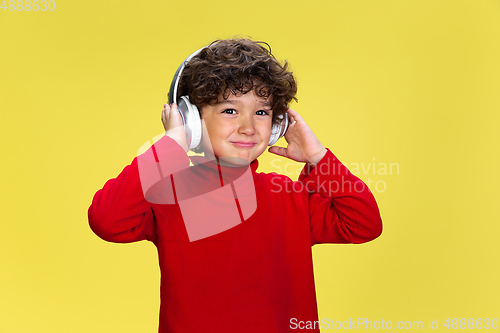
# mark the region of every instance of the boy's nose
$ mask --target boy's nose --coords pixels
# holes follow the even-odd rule
[[[255,133],[255,128],[254,123],[252,118],[248,117],[242,117],[239,126],[239,133],[249,135],[251,135]]]

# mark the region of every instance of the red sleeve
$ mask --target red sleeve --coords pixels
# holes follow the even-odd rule
[[[312,245],[323,243],[362,243],[370,241],[378,237],[382,231],[382,223],[379,210],[373,195],[366,184],[348,170],[335,156],[328,148],[327,153],[319,163],[307,175],[307,164],[303,169],[298,180],[302,182],[309,191],[309,213],[312,241]]]
[[[153,203],[175,203],[166,198],[163,202],[156,202],[150,199],[146,200],[145,193],[154,198],[160,197],[151,192],[152,188],[157,195],[159,186],[154,186],[162,183],[161,181],[166,179],[170,182],[170,175],[184,168],[189,167],[189,158],[181,146],[174,140],[165,135],[153,145],[144,153],[135,158],[130,165],[126,166],[117,178],[111,179],[106,182],[103,188],[97,191],[88,210],[89,227],[101,238],[107,241],[121,243],[133,242],[147,239],[156,243],[155,220],[152,208]],[[172,197],[166,194],[161,197]]]

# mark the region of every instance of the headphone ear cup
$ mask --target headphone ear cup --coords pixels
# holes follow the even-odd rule
[[[287,130],[289,125],[289,120],[288,115],[286,112],[284,115],[280,117],[280,123],[272,125],[270,140],[268,146],[271,146],[275,144],[279,139],[280,138],[284,136]]]
[[[195,148],[199,145],[201,141],[202,131],[200,115],[197,107],[189,102],[189,96],[181,96],[179,100],[178,107],[182,120],[186,134],[186,138],[189,149]]]

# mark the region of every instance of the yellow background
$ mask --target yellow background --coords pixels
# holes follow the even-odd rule
[[[215,39],[241,34],[269,42],[277,59],[288,59],[299,83],[298,104],[294,104],[324,145],[330,148],[348,168],[359,164],[359,177],[381,183],[378,191],[372,187],[383,218],[384,232],[378,240],[362,245],[320,245],[313,248],[320,318],[339,320],[363,318],[373,321],[423,321],[426,330],[429,318],[442,324],[446,318],[500,318],[500,253],[498,203],[500,159],[500,0],[452,0],[219,1],[57,1],[55,11],[0,11],[1,212],[0,239],[0,332],[157,332],[159,299],[159,273],[156,249],[152,243],[113,244],[102,241],[88,228],[87,211],[95,192],[131,162],[140,146],[163,130],[159,115],[174,72],[184,57]],[[260,157],[260,171],[270,172],[289,163],[266,153]],[[398,173],[379,174],[382,166],[397,163]],[[295,180],[298,164],[290,164],[287,173]],[[362,170],[373,162],[377,170]]]

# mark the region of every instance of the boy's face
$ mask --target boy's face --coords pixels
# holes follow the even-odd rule
[[[202,144],[206,154],[212,154],[219,158],[221,164],[228,163],[231,165],[248,165],[265,151],[268,145],[271,133],[272,121],[272,112],[268,98],[258,97],[253,90],[245,94],[238,93],[237,95],[232,94],[225,100],[220,98],[218,103],[213,105],[206,105],[201,108],[201,117],[205,122],[207,134],[203,129],[202,140]]]

